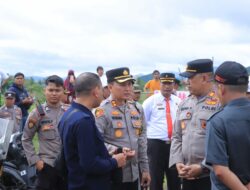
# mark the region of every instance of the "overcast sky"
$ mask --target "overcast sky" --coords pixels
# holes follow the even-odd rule
[[[20,71],[29,76],[47,76],[51,74],[57,74],[65,77],[68,69],[73,69],[78,74],[85,71],[95,72],[96,66],[101,65],[106,70],[117,67],[128,66],[132,74],[151,73],[153,69],[158,69],[162,72],[184,70],[186,62],[199,58],[214,58],[214,64],[218,65],[226,60],[233,60],[241,63],[246,66],[250,66],[250,0],[209,0],[205,1],[197,0],[76,0],[67,1],[59,0],[28,1],[24,0],[0,0],[0,70],[6,73],[13,74]]]

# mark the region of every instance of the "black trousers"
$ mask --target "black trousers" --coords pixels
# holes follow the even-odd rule
[[[211,190],[211,185],[210,178],[208,177],[203,177],[205,178],[201,178],[193,180],[185,180],[184,178],[183,183],[183,190]]]
[[[138,180],[134,181],[136,182],[130,182],[122,183],[122,187],[121,190],[138,190]]]
[[[67,185],[57,173],[57,172],[54,168],[49,165],[45,163],[44,164],[44,168],[40,171],[37,172],[36,186],[36,190],[65,190],[67,189]]]
[[[111,190],[138,190],[138,180],[134,181],[136,182],[127,182],[119,184],[115,183],[117,184],[113,184]]]
[[[163,185],[164,173],[166,176],[167,180],[167,184],[168,190],[179,190],[181,189],[180,184],[180,178],[178,177],[178,173],[175,167],[171,168],[169,168],[169,164],[170,148],[171,144],[168,144],[163,141],[156,139],[148,139],[148,150],[149,166],[151,178],[150,190],[163,190]]]

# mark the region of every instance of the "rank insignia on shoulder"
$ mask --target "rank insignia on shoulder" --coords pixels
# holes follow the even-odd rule
[[[112,100],[111,103],[112,107],[116,107],[117,105],[115,100]]]
[[[219,102],[218,101],[215,97],[214,99],[207,99],[206,102],[207,105],[215,105]]]
[[[186,115],[187,119],[190,119],[192,115],[190,112],[187,112]]]
[[[113,110],[111,114],[115,116],[120,115],[120,112],[116,110],[114,112]]]
[[[115,137],[118,138],[122,137],[123,135],[123,134],[122,130],[117,129],[116,131],[115,129]]]
[[[36,120],[34,118],[30,118],[28,122],[28,128],[31,129],[35,126]]]
[[[98,108],[95,110],[95,114],[96,118],[98,118],[104,115],[104,110],[102,108]]]

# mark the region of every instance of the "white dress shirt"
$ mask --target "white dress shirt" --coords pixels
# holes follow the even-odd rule
[[[145,100],[142,106],[143,106],[145,117],[147,124],[147,138],[152,139],[157,139],[165,141],[170,140],[168,136],[168,130],[166,114],[166,98],[160,93],[158,93],[151,96]],[[174,127],[174,122],[176,117],[176,113],[178,108],[178,106],[181,101],[181,99],[174,95],[171,95],[169,100],[171,117],[172,119],[172,127]]]
[[[103,74],[100,78],[100,79],[102,83],[103,88],[104,87],[107,86],[107,79],[106,75]]]

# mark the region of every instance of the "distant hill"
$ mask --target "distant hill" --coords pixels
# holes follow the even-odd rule
[[[43,81],[47,78],[46,77],[36,76],[25,76],[26,79],[30,80],[31,78],[36,82]]]
[[[248,73],[250,76],[250,66],[248,67],[247,68]]]

